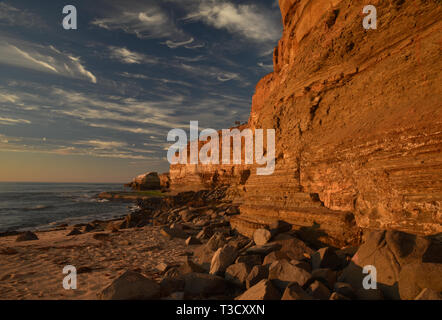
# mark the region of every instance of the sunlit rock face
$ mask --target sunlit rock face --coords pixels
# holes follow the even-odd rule
[[[258,83],[253,99],[248,128],[276,129],[276,169],[272,176],[258,176],[253,167],[237,169],[213,165],[171,166],[171,183],[179,181],[181,185],[186,182],[204,187],[222,172],[225,179],[217,178],[215,182],[229,184],[236,190],[237,201],[242,203],[241,215],[232,219],[232,225],[242,233],[249,235],[256,229],[277,219],[288,221],[296,228],[306,231],[318,240],[325,239],[339,245],[357,241],[359,228],[399,230],[415,234],[429,235],[442,232],[442,150],[441,68],[442,64],[440,35],[442,8],[438,1],[371,1],[377,7],[378,21],[377,30],[365,30],[362,25],[364,2],[358,1],[280,0],[284,30],[274,54],[274,71],[266,76]],[[244,170],[250,170],[249,175],[240,177]]]

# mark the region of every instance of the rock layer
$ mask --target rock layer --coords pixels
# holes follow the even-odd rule
[[[241,204],[241,215],[231,218],[232,226],[245,235],[252,236],[254,231],[277,220],[284,220],[318,240],[329,239],[337,246],[358,241],[359,228],[398,230],[420,235],[434,235],[442,232],[442,159],[441,155],[442,137],[441,79],[440,38],[442,7],[439,1],[373,1],[378,13],[378,30],[365,30],[362,25],[364,1],[343,0],[325,1],[315,0],[280,0],[284,32],[274,52],[274,71],[263,78],[255,88],[248,128],[276,129],[276,170],[272,176],[257,176],[255,170],[249,166],[186,165],[172,166],[170,174],[171,184],[182,185],[186,182],[195,187],[205,187],[209,184],[230,184]]]

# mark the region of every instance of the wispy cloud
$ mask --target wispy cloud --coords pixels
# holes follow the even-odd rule
[[[0,117],[0,124],[5,125],[25,124],[31,124],[31,121],[24,119],[16,119],[10,118]]]
[[[201,21],[214,28],[226,30],[232,34],[239,35],[247,39],[257,42],[263,42],[276,41],[281,35],[281,27],[279,21],[279,16],[274,12],[256,5],[235,4],[227,1],[222,1],[208,0],[206,1],[199,1],[199,6],[194,12],[190,12],[184,19],[188,21]]]
[[[119,61],[126,64],[137,64],[152,63],[156,63],[160,60],[158,58],[144,54],[132,51],[126,48],[122,47],[116,47],[110,46],[112,47],[109,47],[110,52],[110,56],[111,58]]]
[[[42,27],[46,26],[46,25],[43,19],[37,15],[27,10],[20,9],[13,6],[4,2],[0,2],[0,25],[15,26],[33,27],[33,28],[37,27]]]
[[[21,41],[5,38],[0,38],[3,43],[0,47],[0,64],[10,65],[16,67],[30,69],[43,72],[55,74],[61,76],[81,79],[85,79],[93,83],[97,82],[96,76],[86,69],[79,57],[76,57],[69,53],[61,52],[53,46],[45,47],[41,45],[29,42]]]
[[[166,12],[159,7],[153,4],[144,4],[129,11],[126,5],[115,8],[115,13],[103,18],[97,18],[91,22],[92,25],[109,30],[122,30],[127,33],[134,34],[139,38],[170,38],[174,39],[183,37],[183,32],[175,26],[173,21]]]
[[[175,49],[183,46],[187,48],[194,48],[194,47],[190,45],[196,40],[193,37],[188,40],[179,42],[176,42],[169,40],[161,44],[164,44],[170,48],[173,49]]]

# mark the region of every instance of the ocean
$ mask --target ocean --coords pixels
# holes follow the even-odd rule
[[[70,184],[48,183],[0,183],[0,232],[11,231],[38,230],[46,230],[52,228],[60,224],[74,224],[88,222],[95,220],[104,220],[116,218],[124,215],[128,213],[131,203],[96,199],[97,195],[104,191],[124,191],[123,184]]]

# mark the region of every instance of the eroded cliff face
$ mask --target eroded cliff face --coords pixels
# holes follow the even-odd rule
[[[232,225],[245,234],[250,235],[254,229],[277,219],[288,221],[296,227],[316,229],[319,241],[324,233],[341,244],[354,241],[360,228],[401,230],[410,233],[427,235],[442,233],[442,134],[441,49],[442,9],[439,1],[370,1],[280,0],[284,31],[274,54],[274,72],[263,78],[256,87],[248,128],[276,129],[276,170],[272,176],[257,176],[254,168],[228,169],[224,181],[236,189],[241,203],[241,215],[232,220]],[[198,176],[201,182],[225,169],[219,166],[182,166],[178,169],[171,167],[171,184],[180,176],[181,181]],[[368,3],[377,7],[378,21],[377,30],[365,30],[362,25],[362,9]],[[237,176],[246,169],[251,171],[246,181]]]

